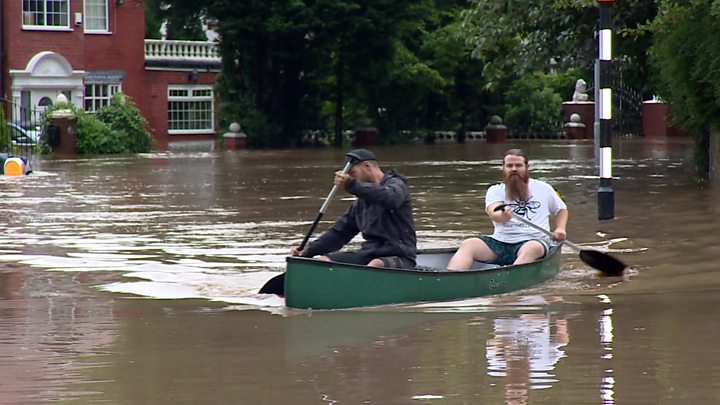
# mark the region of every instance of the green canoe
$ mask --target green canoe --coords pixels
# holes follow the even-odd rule
[[[528,288],[553,278],[560,270],[560,248],[555,246],[543,260],[523,265],[501,267],[478,262],[468,271],[449,271],[445,268],[455,249],[438,249],[419,251],[417,257],[417,269],[409,270],[386,268],[377,268],[316,260],[310,258],[288,257],[284,283],[285,300],[287,307],[309,309],[336,309],[422,301],[442,301],[501,294]]]

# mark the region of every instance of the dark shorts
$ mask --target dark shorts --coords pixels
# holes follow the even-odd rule
[[[335,252],[326,255],[333,261],[343,263],[361,265],[367,265],[372,260],[377,258],[373,256],[360,252]],[[415,261],[405,257],[393,256],[389,256],[387,257],[376,257],[379,259],[383,261],[384,267],[390,268],[411,269],[415,268]]]
[[[517,256],[518,252],[522,245],[529,241],[525,241],[516,243],[507,243],[499,241],[489,236],[480,236],[480,239],[487,244],[490,249],[498,256],[491,264],[504,265],[509,265],[513,263]],[[542,257],[545,257],[549,249],[549,245],[547,241],[538,239],[534,239],[542,244],[544,248],[544,253]]]

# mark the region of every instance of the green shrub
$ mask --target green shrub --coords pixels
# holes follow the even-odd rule
[[[0,108],[0,145],[5,146],[10,144],[10,140],[9,133],[7,125],[5,118],[4,108]]]
[[[123,141],[126,137],[124,133],[112,130],[111,126],[101,121],[94,116],[81,110],[77,116],[77,141],[76,148],[79,153],[86,154],[105,154],[122,153],[128,151],[127,145],[125,145]]]
[[[77,121],[77,139],[76,148],[79,154],[105,154],[146,152],[150,150],[152,137],[148,129],[147,122],[135,105],[129,98],[121,93],[114,95],[110,104],[102,108],[95,114],[89,113],[73,105],[54,105],[46,111],[45,127],[50,124],[52,113],[57,110],[68,109],[72,111]]]
[[[148,152],[151,147],[152,136],[149,130],[147,121],[142,115],[132,100],[127,96],[122,93],[118,93],[113,96],[110,104],[101,108],[96,115],[99,120],[107,124],[116,133],[120,135],[124,150],[128,152]]]
[[[562,106],[563,98],[552,86],[553,78],[543,73],[535,73],[524,76],[512,83],[505,95],[505,122],[510,131],[521,134],[545,134],[558,132],[562,127]]]

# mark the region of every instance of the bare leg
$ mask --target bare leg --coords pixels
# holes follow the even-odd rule
[[[539,241],[532,240],[523,244],[518,251],[517,257],[513,264],[523,264],[532,262],[540,258],[544,255],[544,247]]]
[[[372,259],[367,265],[371,267],[384,267],[384,263],[381,259],[375,258],[376,259]]]
[[[314,257],[315,259],[323,261],[331,261],[331,260],[328,256],[322,255]]]
[[[479,238],[470,238],[463,241],[461,245],[448,264],[448,269],[455,270],[468,270],[471,266],[474,260],[486,262],[491,262],[497,258],[496,254]]]

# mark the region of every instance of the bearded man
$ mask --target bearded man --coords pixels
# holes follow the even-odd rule
[[[551,242],[545,234],[512,217],[508,209],[545,229],[550,231],[550,215],[554,216],[555,228],[552,232],[554,241],[565,241],[568,216],[567,207],[553,187],[546,182],[529,178],[528,158],[521,149],[511,149],[505,153],[503,160],[503,182],[492,186],[487,191],[485,204],[486,212],[494,224],[494,232],[492,236],[483,236],[464,240],[448,264],[448,268],[454,270],[469,270],[474,260],[501,265],[529,263],[544,257],[548,252]],[[495,208],[504,204],[507,208],[496,212]]]

